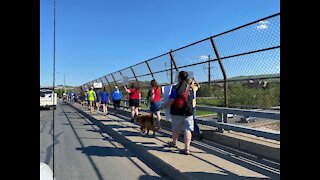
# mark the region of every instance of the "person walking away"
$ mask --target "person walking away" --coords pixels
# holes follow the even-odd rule
[[[154,113],[156,114],[156,120],[154,120],[154,125],[155,125],[157,129],[161,129],[160,122],[161,118],[160,109],[162,104],[161,97],[161,88],[154,79],[153,81],[152,79],[151,84],[151,89],[149,90],[148,99],[150,102],[150,110],[152,118]]]
[[[104,115],[107,115],[108,113],[107,105],[108,103],[108,91],[107,93],[106,88],[105,86],[101,92],[100,90],[101,101],[103,108]]]
[[[192,102],[194,94],[187,81],[188,75],[187,71],[180,71],[178,77],[179,83],[175,86],[173,86],[171,93],[169,96],[169,100],[164,106],[164,108],[170,106],[170,112],[172,119],[172,141],[169,141],[168,144],[169,147],[177,147],[176,145],[179,134],[179,132],[184,131],[184,139],[185,145],[184,149],[180,150],[180,153],[187,155],[191,154],[190,153],[190,145],[192,137],[192,133],[191,133],[194,129],[193,124],[194,126],[193,119],[193,106]]]
[[[74,93],[74,103],[78,103],[79,95],[78,93]]]
[[[71,102],[72,98],[72,93],[73,92],[69,91],[68,96],[68,101]]]
[[[85,93],[85,105],[87,106],[88,105],[90,107],[89,105],[88,94],[88,90],[86,90]],[[90,110],[90,108],[88,109]]]
[[[101,97],[100,90],[99,89],[95,89],[96,98],[95,101],[97,109],[97,111],[100,111]]]
[[[128,88],[124,85],[125,90],[128,94],[129,92],[129,105],[131,109],[131,122],[134,122],[134,117],[139,115],[139,111],[140,103],[141,93],[139,88],[137,87],[136,83],[132,83],[130,89],[126,89]]]
[[[79,97],[81,105],[84,106],[85,97],[85,93],[82,89],[80,93],[80,99]]]
[[[118,86],[113,87],[116,89],[113,91],[111,95],[112,95],[112,97],[114,108],[115,110],[119,110],[120,108],[120,102],[122,97],[122,93],[121,92],[118,88]]]
[[[95,97],[96,97],[95,93],[92,86],[91,88],[90,86],[90,89],[88,93],[88,97],[89,105],[90,113],[93,113],[94,112],[94,108],[93,105],[94,107]]]
[[[195,120],[196,110],[196,94],[197,92],[200,88],[201,87],[199,83],[196,82],[195,78],[191,78],[193,79],[189,79],[189,84],[193,91],[194,95],[193,102],[192,101],[193,105],[193,116],[194,122],[193,120],[194,124],[194,131],[199,139],[200,140],[202,140],[203,137],[202,132],[198,125],[196,118]]]

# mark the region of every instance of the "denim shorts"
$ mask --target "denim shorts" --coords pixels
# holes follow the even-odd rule
[[[190,116],[171,115],[172,119],[172,131],[178,131],[176,132],[187,131],[194,131],[194,120],[192,115]]]
[[[155,102],[151,102],[150,105],[150,111],[154,113],[155,112],[160,111],[160,106],[161,108],[162,102],[161,101],[157,101]]]

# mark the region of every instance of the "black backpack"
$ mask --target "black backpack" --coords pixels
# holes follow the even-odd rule
[[[193,104],[194,94],[192,89],[188,84],[185,88],[185,90],[182,94],[180,93],[179,95],[179,89],[184,87],[182,86],[184,85],[178,85],[174,88],[176,88],[177,95],[176,98],[172,104],[170,110],[170,114],[172,115],[176,115],[189,116],[193,115]]]

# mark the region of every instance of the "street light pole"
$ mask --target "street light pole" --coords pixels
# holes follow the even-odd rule
[[[55,89],[55,69],[56,51],[56,0],[54,0],[54,31],[53,37],[54,35],[53,42],[53,92]],[[52,168],[53,174],[52,172],[53,177],[51,178],[56,179],[54,178],[55,168],[55,135],[55,127],[54,129],[55,121],[55,112],[53,109],[53,114],[52,131],[52,139],[53,143],[52,148],[53,153],[52,154]],[[58,97],[53,98],[54,99]]]
[[[64,93],[66,93],[66,89],[65,80],[65,73],[64,75]]]

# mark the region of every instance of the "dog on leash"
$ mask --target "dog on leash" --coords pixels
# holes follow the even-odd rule
[[[158,129],[155,127],[153,117],[150,115],[140,115],[135,117],[135,121],[139,123],[140,127],[140,129],[144,134],[146,131],[146,135],[150,134],[149,133],[149,130],[152,130],[153,132],[153,136],[155,136],[155,133]]]

